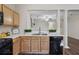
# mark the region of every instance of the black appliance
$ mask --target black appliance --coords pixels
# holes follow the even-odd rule
[[[0,55],[12,55],[13,53],[13,46],[12,39],[10,38],[4,38],[0,39]]]
[[[3,23],[3,12],[0,12],[0,25],[4,24]]]
[[[60,46],[61,42],[62,39],[63,41],[63,37],[61,36],[51,36],[50,39],[50,47],[49,54],[52,55],[62,55],[63,53],[63,48],[64,47]]]

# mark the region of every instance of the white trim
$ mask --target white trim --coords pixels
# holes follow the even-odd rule
[[[67,23],[68,17],[67,19],[68,15],[68,10],[65,10],[64,19],[64,47],[67,48],[68,48],[68,37],[67,39],[68,35],[68,32],[67,25],[68,27]]]
[[[60,34],[60,10],[58,8],[57,13],[57,33]]]
[[[67,46],[62,47],[64,48],[71,49],[69,48],[71,47]]]

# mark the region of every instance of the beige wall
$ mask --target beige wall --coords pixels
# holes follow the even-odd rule
[[[19,6],[18,4],[18,8],[20,6],[21,7],[25,10],[50,10],[63,9],[79,9],[79,4],[20,4]]]
[[[68,34],[69,36],[74,38],[79,39],[79,11],[69,16],[68,21]]]

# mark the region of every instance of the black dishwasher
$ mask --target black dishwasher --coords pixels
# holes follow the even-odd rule
[[[63,48],[64,47],[60,46],[61,42],[62,39],[63,41],[63,37],[61,36],[50,36],[50,45],[49,54],[52,55],[62,55],[63,53]]]
[[[10,38],[4,38],[0,39],[0,55],[12,55],[13,53],[13,46],[12,39]]]

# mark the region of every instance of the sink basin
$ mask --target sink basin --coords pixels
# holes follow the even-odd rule
[[[43,33],[39,34],[40,33],[36,33],[31,35],[47,35],[47,33]]]
[[[33,30],[32,35],[48,35],[48,32],[40,31],[42,32],[34,31]]]
[[[48,35],[45,33],[43,34],[39,34],[42,35]]]
[[[41,35],[39,34],[31,34],[34,35]]]

